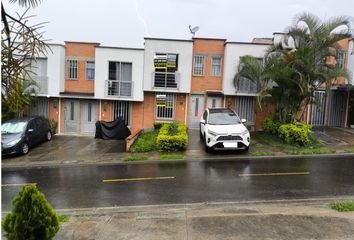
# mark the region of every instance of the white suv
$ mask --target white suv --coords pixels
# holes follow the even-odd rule
[[[248,130],[244,125],[246,119],[241,120],[235,112],[228,108],[207,108],[203,114],[200,120],[200,136],[203,140],[205,145],[205,149],[207,152],[214,149],[220,150],[223,149],[241,149],[246,151],[249,149],[250,139],[250,134]]]

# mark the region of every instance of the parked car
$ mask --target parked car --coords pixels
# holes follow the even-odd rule
[[[1,135],[2,145],[2,155],[7,155],[19,153],[22,154],[27,154],[29,151],[29,149],[40,143],[44,141],[50,141],[52,138],[52,134],[50,125],[48,120],[42,117],[29,117],[27,118],[22,118],[14,119],[4,122],[1,127],[2,137]]]
[[[207,108],[201,117],[200,122],[200,138],[203,139],[205,145],[205,149],[207,152],[211,150],[241,149],[246,151],[249,149],[250,139],[250,133],[243,123],[246,123],[246,119],[241,120],[237,114],[232,110],[228,108]]]

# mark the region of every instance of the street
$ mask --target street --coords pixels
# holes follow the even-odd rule
[[[54,208],[59,209],[123,206],[188,203],[269,200],[296,199],[347,196],[354,196],[354,158],[334,158],[310,159],[283,159],[225,160],[220,159],[212,161],[168,162],[132,164],[70,166],[54,167],[20,168],[2,168],[2,210],[8,212],[11,208],[11,200],[25,184],[35,183],[45,195]]]

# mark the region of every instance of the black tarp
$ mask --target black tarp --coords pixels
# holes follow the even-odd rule
[[[96,129],[95,138],[108,139],[118,139],[116,140],[124,139],[130,135],[131,135],[131,133],[127,126],[126,127],[124,120],[121,118],[119,118],[115,120],[110,122],[101,121],[97,121],[95,125],[96,125]]]

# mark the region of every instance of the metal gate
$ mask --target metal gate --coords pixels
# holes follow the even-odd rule
[[[346,99],[347,95],[347,92],[333,91],[332,94],[330,104],[329,121],[329,126],[338,127],[343,127],[345,124]]]
[[[79,101],[77,100],[70,100],[66,99],[65,101],[64,112],[64,132],[67,133],[77,133],[78,131],[80,107]]]
[[[96,102],[94,101],[82,101],[82,108],[83,112],[81,120],[82,122],[81,128],[82,126],[82,132],[86,134],[91,134],[95,133],[96,127],[95,128],[96,118]]]
[[[242,119],[246,119],[247,121],[247,125],[254,125],[254,111],[255,97],[253,96],[237,96],[236,99],[236,111],[240,118]]]
[[[189,128],[194,129],[195,129],[199,128],[200,120],[200,118],[204,111],[204,95],[191,95],[190,100],[191,98],[190,105],[189,126]]]
[[[311,124],[314,126],[323,126],[324,124],[326,100],[326,95],[325,91],[314,91],[314,103],[312,104],[311,119]]]
[[[31,101],[30,108],[30,115],[33,116],[41,116],[47,118],[48,118],[49,114],[49,105],[48,98],[40,97],[36,97]]]
[[[113,104],[113,111],[112,120],[116,120],[119,117],[123,118],[125,122],[126,125],[129,126],[131,125],[131,119],[130,115],[131,111],[131,106],[130,102],[124,101],[114,101]]]

